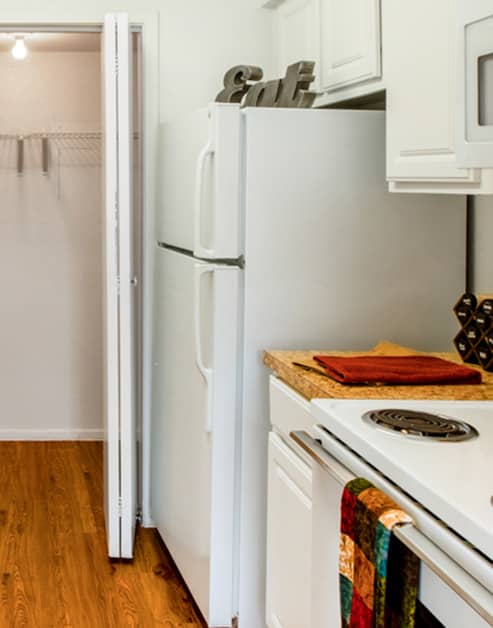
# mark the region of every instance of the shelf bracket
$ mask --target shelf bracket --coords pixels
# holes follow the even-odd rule
[[[18,136],[17,143],[17,173],[20,177],[23,173],[24,169],[24,136],[20,135],[22,136]]]
[[[42,171],[43,175],[47,176],[49,168],[49,157],[48,136],[44,134],[41,139],[42,164]]]

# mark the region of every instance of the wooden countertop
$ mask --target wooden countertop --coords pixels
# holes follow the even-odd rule
[[[458,385],[394,386],[378,385],[374,386],[362,385],[343,385],[325,376],[294,366],[292,362],[298,362],[324,371],[313,359],[313,355],[330,355],[347,356],[370,355],[432,355],[462,364],[460,357],[454,353],[430,353],[426,354],[384,341],[368,352],[338,352],[322,350],[300,351],[283,351],[269,350],[264,353],[264,362],[283,381],[309,400],[317,398],[368,399],[420,399],[443,400],[493,400],[493,373],[487,373],[472,365],[466,365],[481,371],[483,383],[479,385]]]

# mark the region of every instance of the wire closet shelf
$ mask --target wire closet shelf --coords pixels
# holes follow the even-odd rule
[[[103,132],[99,131],[71,132],[55,131],[53,132],[5,133],[0,133],[0,141],[9,142],[15,142],[16,148],[12,151],[3,151],[6,158],[15,156],[15,167],[18,175],[23,175],[26,165],[26,157],[27,147],[34,149],[34,155],[30,155],[29,162],[40,166],[43,174],[48,175],[50,167],[50,155],[56,158],[57,166],[63,165],[72,166],[82,165],[87,166],[101,166],[101,142],[103,138]],[[134,133],[134,141],[139,139],[138,133]],[[31,142],[35,142],[35,146],[31,146]]]
[[[53,153],[56,158],[57,165],[61,166],[62,154],[72,153],[72,157],[66,165],[73,165],[98,166],[101,162],[101,141],[103,137],[103,133],[99,131],[79,132],[69,132],[56,131],[52,132],[6,133],[0,133],[0,141],[7,142],[15,142],[16,149],[3,151],[8,163],[15,153],[15,166],[18,175],[23,175],[26,165],[26,152],[29,148],[29,162],[40,166],[43,174],[48,175],[50,167],[50,154]],[[83,155],[83,159],[79,160],[75,157]],[[53,145],[51,150],[50,143]]]

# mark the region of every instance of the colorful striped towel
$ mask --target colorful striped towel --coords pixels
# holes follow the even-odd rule
[[[348,483],[344,489],[341,506],[340,570],[340,591],[342,628],[415,628],[419,571],[419,559],[392,534],[392,528],[398,524],[412,523],[412,519],[389,498],[365,479],[358,478]]]

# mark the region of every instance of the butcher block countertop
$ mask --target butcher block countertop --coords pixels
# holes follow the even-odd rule
[[[294,366],[293,361],[318,369],[323,372],[323,368],[313,360],[313,355],[362,356],[431,355],[462,364],[460,357],[454,353],[424,353],[383,341],[369,352],[339,352],[319,350],[305,351],[283,351],[269,350],[264,353],[264,363],[282,380],[307,399],[324,398],[359,399],[421,399],[444,400],[476,400],[493,401],[493,373],[487,373],[472,365],[466,365],[481,371],[483,383],[479,385],[428,385],[424,386],[404,385],[343,385],[325,376]]]

